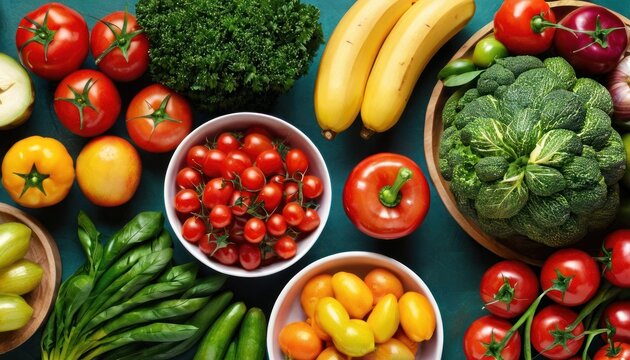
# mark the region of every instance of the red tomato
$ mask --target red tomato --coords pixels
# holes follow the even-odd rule
[[[176,184],[178,188],[183,189],[194,189],[199,186],[202,182],[202,177],[200,173],[196,170],[190,167],[183,167],[178,173],[176,177]]]
[[[184,214],[198,211],[201,205],[197,194],[195,190],[189,189],[184,189],[177,192],[175,196],[174,202],[174,206],[177,211]]]
[[[266,227],[267,231],[270,235],[278,237],[284,235],[287,229],[287,224],[283,216],[279,214],[273,214],[266,220]]]
[[[305,174],[309,167],[309,161],[306,155],[302,150],[294,148],[288,151],[285,158],[286,168],[289,176],[299,179]]]
[[[187,166],[196,169],[202,169],[203,164],[206,157],[210,149],[208,147],[201,145],[195,145],[189,149],[187,153],[186,162]]]
[[[93,70],[78,70],[64,78],[57,86],[54,96],[54,109],[57,116],[65,127],[73,133],[80,136],[89,137],[99,135],[110,129],[115,122],[120,112],[121,102],[120,96],[114,84],[103,73]]]
[[[257,246],[252,244],[244,243],[239,246],[238,251],[239,258],[239,262],[244,269],[249,270],[253,270],[259,267],[261,263],[262,259],[262,254],[260,248]]]
[[[206,232],[206,225],[203,220],[196,216],[191,216],[185,220],[182,226],[182,237],[186,240],[192,243],[196,243],[203,237]]]
[[[212,236],[212,235],[213,234],[207,234],[209,235],[204,237],[198,242],[198,246],[201,252],[209,256],[211,256],[216,248],[216,242]],[[212,237],[212,241],[211,242],[211,237]]]
[[[220,134],[216,141],[216,148],[226,153],[227,153],[233,150],[238,150],[241,145],[238,137],[236,133],[229,132],[225,132]]]
[[[592,360],[630,360],[630,344],[626,343],[619,342],[615,342],[613,348],[611,349],[609,344],[605,345],[597,351]]]
[[[553,290],[547,293],[548,297],[560,304],[568,306],[574,306],[584,304],[594,296],[600,284],[600,276],[599,269],[595,261],[590,255],[583,251],[575,249],[562,249],[552,254],[545,262],[542,267],[540,276],[542,289],[547,289],[555,285],[560,284],[566,287],[566,291],[563,293],[558,290]]]
[[[192,127],[192,111],[188,102],[184,97],[159,84],[152,84],[140,91],[130,102],[126,115],[126,124],[129,135],[136,145],[144,150],[151,152],[165,152],[175,149],[190,132]]]
[[[231,242],[242,243],[246,242],[244,235],[244,226],[247,220],[241,217],[236,217],[233,222],[229,229],[229,238]]]
[[[202,169],[205,175],[212,178],[219,177],[221,176],[224,162],[227,155],[222,151],[218,149],[210,149],[206,155],[202,165]]]
[[[617,230],[607,236],[604,242],[604,247],[606,250],[604,255],[606,259],[604,266],[604,277],[617,287],[630,288],[630,230]]]
[[[505,260],[498,263],[489,268],[484,274],[480,283],[480,295],[486,309],[493,314],[505,318],[512,318],[525,312],[539,294],[538,281],[537,277],[531,268],[522,262]]]
[[[606,307],[602,315],[601,323],[600,324],[602,328],[606,328],[606,321],[608,321],[616,330],[613,340],[626,343],[630,343],[630,299],[625,301],[617,301],[612,303]]]
[[[261,170],[254,166],[252,166],[245,169],[241,172],[240,179],[242,187],[247,190],[252,191],[259,191],[265,184],[265,176]]]
[[[287,223],[292,226],[296,226],[300,224],[303,220],[305,216],[305,211],[299,203],[295,202],[290,202],[285,205],[282,211],[282,215]]]
[[[210,213],[209,218],[210,224],[215,228],[221,229],[227,227],[231,223],[232,219],[232,213],[229,207],[225,205],[220,204],[213,207]]]
[[[271,176],[277,174],[281,174],[284,172],[284,168],[283,161],[280,155],[276,149],[269,149],[260,153],[256,158],[255,163],[257,167],[261,169],[265,176]]]
[[[106,16],[96,23],[92,29],[90,41],[91,51],[100,70],[116,81],[133,81],[143,75],[148,68],[149,60],[149,40],[138,24],[135,17],[126,11],[117,11]]]
[[[213,256],[216,260],[225,265],[235,265],[238,260],[239,256],[239,252],[238,247],[234,244],[230,243],[223,247],[218,249],[214,252]]]
[[[274,245],[274,251],[279,257],[283,259],[287,259],[291,258],[295,256],[297,251],[297,245],[295,241],[292,237],[288,236],[283,236],[278,239]]]
[[[312,208],[306,209],[304,219],[297,225],[297,229],[302,232],[310,232],[316,229],[320,224],[320,218],[316,210]]]
[[[504,360],[518,360],[520,355],[521,347],[521,339],[519,333],[515,332],[507,342],[505,348],[498,354],[488,354],[489,346],[499,344],[505,337],[507,332],[513,326],[508,321],[495,317],[491,315],[487,315],[476,320],[470,325],[465,334],[463,346],[465,355],[467,360],[494,360],[500,358]]]
[[[246,223],[244,227],[244,238],[248,241],[256,244],[260,243],[264,239],[266,232],[266,228],[265,223],[260,219],[255,217],[251,217]]]
[[[232,195],[228,203],[230,205],[232,213],[236,216],[240,216],[244,215],[247,211],[252,199],[253,194],[247,191],[235,190]]]
[[[566,359],[576,354],[580,349],[584,340],[582,334],[585,328],[581,322],[571,333],[564,330],[577,319],[578,314],[565,307],[557,305],[549,305],[535,315],[533,319],[532,326],[531,341],[534,348],[539,352],[544,352],[545,357],[551,359]]]
[[[252,162],[249,156],[244,152],[240,150],[233,150],[228,153],[224,161],[222,171],[222,175],[225,179],[229,179],[231,180],[235,178],[235,175],[240,175],[244,169],[252,166]]]
[[[256,201],[263,201],[263,206],[267,212],[273,212],[279,205],[282,200],[282,188],[278,185],[274,183],[269,183],[264,186],[258,194]]]
[[[512,54],[526,54],[533,55],[542,53],[551,47],[555,32],[555,28],[547,28],[541,31],[533,29],[532,19],[536,17],[555,23],[556,19],[554,14],[547,3],[543,0],[505,0],[496,13],[494,19],[494,32],[495,38],[505,45]]]
[[[53,2],[44,5],[34,10],[21,19],[16,34],[16,43],[21,63],[39,76],[49,80],[59,80],[81,67],[88,53],[89,41],[89,34],[87,25],[83,17],[76,11],[62,4]]]
[[[307,175],[302,179],[303,185],[302,189],[303,195],[306,199],[314,199],[318,197],[322,194],[323,190],[323,184],[321,180],[317,177],[313,175]]]
[[[270,178],[269,182],[274,183],[278,185],[283,186],[285,182],[285,177],[282,175],[275,175]]]
[[[287,181],[284,183],[283,194],[283,195],[285,202],[291,202],[298,201],[299,195],[299,185],[295,182],[291,181]]]
[[[250,127],[245,131],[245,135],[256,134],[262,135],[270,139],[272,138],[272,134],[268,131],[266,127],[257,125],[255,126]]]
[[[259,154],[266,150],[274,149],[271,139],[265,135],[258,133],[251,133],[246,135],[243,141],[243,145],[242,150],[252,159],[256,159]]]
[[[202,201],[206,208],[211,209],[217,205],[227,205],[227,204],[231,197],[234,189],[232,183],[228,181],[225,181],[221,178],[214,178],[207,183],[204,190],[202,197]]]

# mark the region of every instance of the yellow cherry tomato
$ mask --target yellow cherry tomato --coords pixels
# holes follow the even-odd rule
[[[308,318],[306,321],[313,329],[317,335],[321,340],[326,342],[331,340],[330,336],[322,329],[319,326],[316,321],[312,318]]]
[[[362,356],[374,351],[375,345],[374,336],[370,327],[365,321],[357,319],[350,319],[343,327],[341,331],[331,334],[335,347],[342,353],[352,357],[357,357]]]
[[[294,322],[287,325],[280,331],[278,340],[281,350],[288,358],[296,360],[315,360],[322,350],[322,343],[313,330],[306,322]]]
[[[405,333],[404,330],[399,327],[393,338],[400,341],[405,344],[405,345],[414,355],[414,357],[417,353],[419,348],[419,343],[410,339]]]
[[[390,338],[387,342],[378,345],[375,351],[368,354],[358,359],[359,360],[415,360],[415,354],[406,347],[404,343],[394,338]]]
[[[430,303],[426,297],[419,293],[410,291],[402,295],[398,302],[400,315],[400,323],[407,336],[412,340],[418,342],[424,341],[431,338],[436,326],[436,319],[435,314]]]
[[[341,303],[333,297],[324,297],[319,300],[316,306],[314,317],[317,324],[324,332],[331,336],[341,331],[349,320],[349,314]]]
[[[364,281],[369,288],[373,295],[373,303],[374,305],[384,296],[388,294],[394,294],[398,300],[404,293],[403,285],[396,275],[386,269],[380,268],[375,268],[368,273],[364,278]]]
[[[357,319],[363,319],[368,312],[372,309],[373,303],[373,296],[370,290],[363,280],[354,274],[346,272],[337,272],[332,277],[332,285],[335,297],[345,308],[351,317]]]
[[[396,332],[399,326],[400,315],[396,296],[393,294],[388,294],[381,298],[381,299],[376,305],[368,317],[367,322],[374,334],[375,341],[378,343],[382,343],[390,339]]]
[[[341,353],[333,346],[330,346],[320,353],[316,360],[347,360],[351,359],[348,356]]]
[[[332,276],[328,274],[319,274],[308,280],[301,292],[300,300],[302,308],[308,317],[313,317],[316,305],[319,299],[326,297],[333,297],[334,295],[332,285]]]

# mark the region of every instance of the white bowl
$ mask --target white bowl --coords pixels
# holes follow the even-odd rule
[[[406,291],[416,291],[426,296],[431,304],[436,317],[436,329],[431,339],[421,343],[415,360],[441,360],[444,336],[442,320],[438,306],[429,289],[419,276],[406,266],[394,259],[376,253],[357,251],[351,251],[334,254],[316,261],[305,267],[290,280],[279,295],[275,303],[268,322],[267,341],[267,347],[270,360],[283,360],[284,356],[281,351],[278,342],[279,333],[285,325],[295,321],[303,321],[307,319],[300,305],[300,294],[307,281],[316,275],[325,273],[332,274],[338,271],[352,272],[362,278],[371,270],[377,267],[383,268],[390,271],[400,279]]]
[[[177,237],[185,248],[202,263],[219,272],[229,275],[243,277],[261,277],[276,273],[289,267],[305,255],[314,244],[324,228],[329,215],[331,203],[331,187],[329,173],[323,158],[317,148],[307,136],[294,126],[278,118],[260,113],[243,112],[225,115],[213,119],[203,124],[189,134],[179,145],[172,156],[167,169],[164,186],[164,200],[168,220]],[[195,145],[205,143],[207,138],[211,139],[225,131],[233,131],[244,130],[253,126],[261,126],[267,129],[275,136],[286,140],[291,147],[299,148],[309,157],[309,173],[317,176],[322,180],[324,191],[318,200],[319,205],[318,212],[320,219],[320,226],[299,241],[296,255],[292,258],[287,260],[279,260],[271,264],[262,266],[254,270],[246,270],[236,265],[228,266],[211,259],[201,251],[196,244],[189,243],[181,235],[182,224],[173,205],[173,199],[178,189],[175,184],[175,179],[178,172],[184,166],[188,149]]]

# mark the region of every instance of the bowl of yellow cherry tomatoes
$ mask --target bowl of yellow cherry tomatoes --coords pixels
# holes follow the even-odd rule
[[[296,360],[324,360],[347,359],[375,360],[384,359],[415,360],[436,360],[441,358],[443,343],[443,326],[438,306],[429,289],[419,276],[403,264],[386,256],[369,252],[354,251],[334,254],[316,261],[304,268],[290,280],[277,298],[270,316],[267,343],[269,358],[275,360],[290,358]]]

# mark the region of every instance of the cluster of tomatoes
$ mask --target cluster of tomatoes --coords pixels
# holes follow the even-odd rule
[[[314,231],[320,224],[316,200],[324,191],[321,178],[308,173],[310,160],[303,151],[297,148],[290,148],[281,141],[272,140],[272,136],[266,129],[254,127],[244,132],[222,132],[213,143],[193,146],[187,151],[186,164],[177,174],[176,183],[179,190],[174,197],[174,206],[183,221],[182,237],[188,241],[197,244],[202,252],[224,265],[239,265],[248,270],[256,269],[264,262],[293,258],[297,251],[297,241],[304,234]]]
[[[470,325],[464,336],[464,351],[467,359],[491,359],[518,360],[522,351],[526,360],[531,359],[531,345],[547,359],[582,359],[577,356],[581,349],[586,355],[593,340],[601,335],[607,343],[601,346],[594,356],[593,360],[618,359],[630,359],[630,300],[630,248],[630,230],[616,230],[605,239],[600,257],[594,258],[584,251],[570,248],[556,251],[543,264],[538,278],[532,269],[521,262],[509,260],[499,262],[486,271],[481,279],[480,294],[486,309],[492,314],[479,318]],[[553,302],[537,312],[539,305],[545,296]],[[519,330],[526,323],[522,342]],[[506,319],[517,318],[513,324]]]

